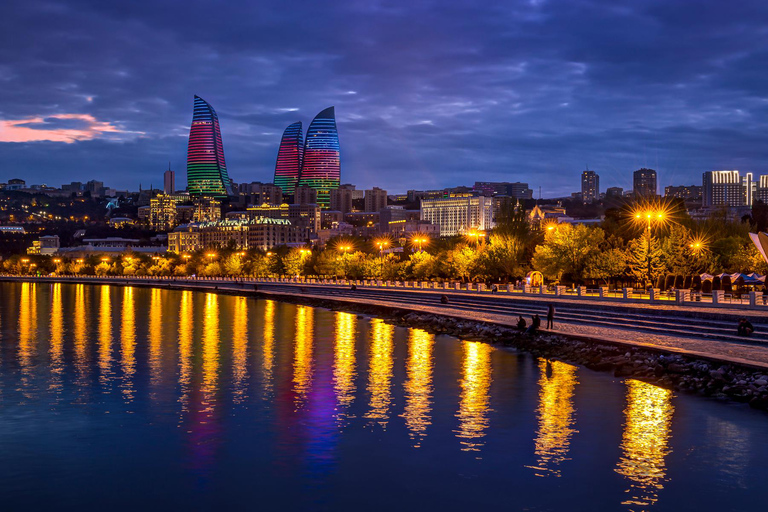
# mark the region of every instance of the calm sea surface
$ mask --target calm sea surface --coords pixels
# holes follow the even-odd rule
[[[265,300],[202,293],[86,285],[0,284],[0,510],[422,510],[665,510],[764,510],[768,472],[768,415],[737,405],[682,395],[634,380],[624,381],[558,362],[552,364],[487,345],[394,326],[379,319]]]

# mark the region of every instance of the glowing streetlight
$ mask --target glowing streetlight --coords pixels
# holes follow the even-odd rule
[[[21,261],[23,264],[27,264],[29,261],[29,259],[27,258],[22,258]]]
[[[425,236],[421,235],[417,235],[417,236],[411,239],[412,243],[418,244],[418,248],[419,252],[422,252],[423,248],[423,244],[428,244],[429,242],[429,238]]]
[[[52,260],[54,261],[53,262],[57,264],[61,262],[61,259],[57,258],[56,258]]]
[[[465,235],[468,239],[476,244],[482,239],[485,237],[485,233],[483,233],[483,232],[473,228]]]
[[[212,263],[213,259],[217,256],[216,255],[215,253],[207,253],[206,255],[209,259],[209,263]]]
[[[185,263],[188,262],[191,257],[191,255],[187,254],[183,254],[182,257],[185,261]]]

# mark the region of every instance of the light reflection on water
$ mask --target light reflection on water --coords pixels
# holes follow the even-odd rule
[[[369,420],[369,425],[378,425],[386,429],[389,417],[389,411],[391,403],[391,385],[393,362],[393,339],[394,327],[381,319],[373,318],[370,323],[371,327],[370,356],[367,388],[370,395],[369,411],[364,417]]]
[[[490,390],[492,379],[491,356],[494,348],[488,344],[479,342],[463,341],[463,369],[461,383],[461,392],[459,410],[456,416],[459,420],[459,429],[455,432],[462,446],[462,450],[480,452],[484,444],[483,440],[490,425]]]
[[[671,401],[673,395],[671,391],[650,384],[635,380],[627,380],[626,384],[627,388],[627,406],[625,410],[625,421],[624,432],[621,446],[622,456],[615,471],[627,478],[630,486],[627,492],[628,496],[622,503],[631,506],[630,510],[642,510],[658,502],[658,493],[663,489],[666,478],[666,467],[665,460],[671,450],[669,446],[674,408]]]
[[[338,475],[336,490],[353,481],[360,490],[383,478],[405,473],[424,487],[432,473],[441,475],[428,499],[461,491],[468,473],[485,476],[472,484],[480,497],[490,497],[514,480],[548,495],[546,489],[582,489],[598,477],[609,508],[664,510],[673,493],[690,496],[686,489],[677,489],[670,459],[688,454],[695,463],[687,472],[718,465],[718,478],[745,494],[750,493],[761,436],[729,416],[708,415],[694,426],[703,430],[692,448],[677,448],[685,436],[672,436],[673,423],[686,420],[674,406],[677,399],[670,391],[632,379],[624,383],[560,362],[537,361],[532,376],[519,369],[521,357],[482,343],[435,336],[421,329],[396,327],[384,320],[264,300],[196,292],[104,286],[23,284],[5,288],[0,308],[0,412],[0,476],[25,470],[36,487],[47,480],[35,472],[45,465],[69,460],[65,473],[111,486],[95,469],[109,453],[142,460],[141,467],[157,464],[173,475],[168,491],[184,497],[184,479],[193,474],[198,489],[225,489],[233,466],[264,480],[262,494],[277,482],[303,482],[326,508],[333,508],[333,494],[316,494]],[[82,430],[62,435],[64,448],[72,438],[81,443],[71,451],[56,446],[40,449],[24,444],[23,431],[41,432],[34,442],[55,441],[57,431],[77,425]],[[596,460],[608,475],[583,472],[584,461]],[[586,397],[583,382],[601,382],[600,393]],[[20,427],[17,423],[36,410],[37,420]],[[91,444],[94,450],[80,468],[76,463]],[[594,420],[606,408],[616,421]],[[64,449],[52,463],[45,453]],[[449,500],[441,507],[466,509]],[[229,487],[232,496],[248,487]],[[516,498],[523,500],[526,492],[518,487]]]
[[[427,436],[427,429],[431,423],[431,404],[433,388],[432,384],[434,335],[421,329],[413,328],[409,333],[407,368],[407,379],[404,384],[406,395],[406,401],[405,410],[402,416],[405,420],[414,447],[419,447],[423,438]]]
[[[537,465],[532,467],[538,476],[561,476],[560,466],[568,457],[571,438],[576,431],[574,427],[575,421],[575,414],[573,400],[574,391],[578,382],[576,378],[577,367],[557,361],[548,362],[540,359],[539,364],[540,375],[539,382],[539,405],[537,409],[538,427],[535,442],[535,454],[537,458]]]

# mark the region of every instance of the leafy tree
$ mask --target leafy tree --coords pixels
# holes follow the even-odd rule
[[[449,275],[464,282],[472,276],[477,259],[477,250],[463,243],[447,253],[446,258],[446,263]]]
[[[437,276],[437,261],[435,257],[428,253],[423,251],[414,253],[411,255],[407,264],[407,275],[417,280],[424,280]]]
[[[243,275],[245,268],[245,264],[244,260],[241,256],[236,253],[232,253],[224,259],[223,267],[224,273],[228,276],[239,276]]]
[[[627,254],[625,250],[614,247],[593,254],[588,260],[585,267],[584,277],[590,279],[595,279],[602,280],[607,282],[612,279],[617,279],[623,277],[627,269]]]
[[[534,269],[541,271],[545,276],[551,279],[577,281],[583,279],[587,264],[592,257],[599,252],[605,240],[605,232],[600,228],[581,225],[560,224],[552,230],[547,232],[543,244],[536,247],[532,262]]]

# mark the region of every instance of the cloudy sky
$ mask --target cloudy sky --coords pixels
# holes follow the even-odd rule
[[[236,182],[271,181],[280,135],[287,125],[300,119],[306,127],[318,111],[335,104],[342,151],[342,180],[362,187],[381,186],[393,192],[467,184],[480,180],[527,182],[546,197],[578,191],[580,173],[587,165],[601,176],[601,191],[610,185],[631,188],[631,172],[643,166],[658,169],[661,184],[700,184],[703,170],[734,169],[768,174],[768,3],[763,1],[715,2],[620,0],[505,1],[449,0],[421,1],[204,1],[4,0],[0,22],[0,182],[15,177],[51,185],[97,178],[118,189],[160,184],[169,160],[182,187],[185,181],[186,149],[194,93],[208,100],[219,113],[229,174]]]

